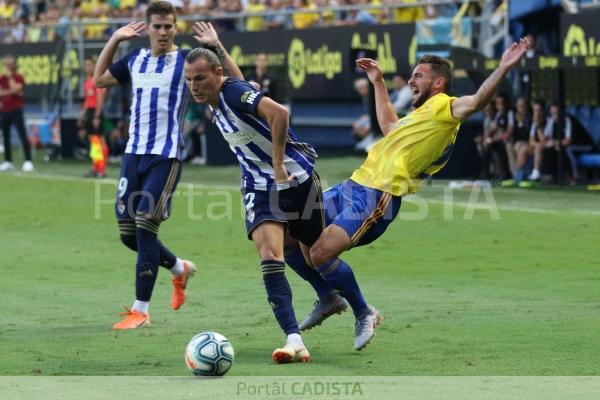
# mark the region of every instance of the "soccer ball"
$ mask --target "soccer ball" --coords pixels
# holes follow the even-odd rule
[[[185,352],[185,360],[188,367],[196,376],[221,376],[228,372],[232,365],[234,358],[234,348],[226,337],[216,332],[203,332],[194,336],[187,345]]]

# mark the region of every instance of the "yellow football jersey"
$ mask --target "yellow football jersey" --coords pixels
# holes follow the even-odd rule
[[[398,121],[398,126],[372,147],[364,163],[353,174],[351,179],[364,186],[381,190],[396,196],[402,196],[416,191],[422,179],[437,172],[445,165],[449,158],[461,123],[451,115],[451,103],[454,98],[442,93],[434,96],[429,99],[420,107]]]

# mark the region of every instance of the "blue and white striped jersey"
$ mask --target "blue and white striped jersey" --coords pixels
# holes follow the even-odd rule
[[[239,161],[242,174],[242,187],[258,190],[270,190],[275,186],[274,173],[272,166],[272,140],[271,131],[266,121],[256,115],[256,108],[259,102],[264,95],[247,82],[233,78],[228,78],[223,84],[220,95],[220,100],[218,108],[210,107],[216,124]],[[288,134],[284,157],[284,165],[289,173],[295,175],[300,183],[308,179],[312,173],[317,155],[312,146],[297,141],[292,131],[288,128]]]
[[[185,57],[190,50],[179,49],[158,57],[152,57],[150,50],[138,48],[132,51],[109,67],[111,74],[121,83],[131,81],[132,89],[132,96],[130,110],[129,138],[125,152],[132,154],[153,154],[162,155],[166,157],[182,159],[184,146],[183,129],[184,117],[189,99],[189,93],[182,73]]]

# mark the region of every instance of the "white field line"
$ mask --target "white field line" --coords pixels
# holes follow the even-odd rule
[[[9,172],[9,175],[27,178],[51,180],[57,180],[94,183],[98,182],[102,184],[117,184],[117,179],[110,179],[94,180],[93,178],[79,177],[59,174],[43,173],[25,173],[24,172]],[[522,206],[498,205],[497,208],[501,211],[512,211],[528,213],[543,214],[551,214],[572,213],[585,215],[600,216],[600,210],[578,209],[570,209],[556,210]],[[203,184],[183,181],[178,185],[191,185],[196,188],[201,189],[206,189],[229,190],[235,191],[239,190],[239,186],[235,185]],[[488,209],[490,205],[487,203],[474,203],[451,201],[453,207],[461,208]],[[442,205],[446,204],[446,201],[437,199],[425,199],[428,203]]]

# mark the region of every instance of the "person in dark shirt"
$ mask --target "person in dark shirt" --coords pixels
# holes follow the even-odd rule
[[[256,55],[255,64],[255,68],[252,72],[248,74],[248,80],[257,83],[262,93],[279,103],[282,103],[281,94],[279,93],[278,80],[268,69],[269,65],[268,55],[265,53],[260,53]]]
[[[514,179],[514,183],[519,184],[525,177],[525,168],[530,152],[529,139],[531,127],[531,118],[527,101],[524,97],[519,97],[516,102],[516,110],[514,114],[514,127],[511,136],[506,144],[506,151],[508,158],[510,169]]]
[[[11,129],[14,124],[23,146],[24,158],[25,160],[21,169],[25,172],[31,172],[34,168],[31,156],[31,149],[24,122],[23,110],[24,106],[24,94],[25,82],[23,76],[17,72],[16,58],[11,55],[6,55],[3,59],[4,66],[6,71],[4,75],[0,76],[0,117],[2,130],[4,139],[5,155],[5,160],[0,166],[0,171],[8,171],[14,168],[12,161],[11,134]]]

